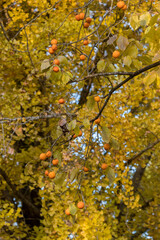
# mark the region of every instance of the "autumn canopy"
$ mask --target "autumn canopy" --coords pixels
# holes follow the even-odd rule
[[[160,233],[160,160],[159,156],[160,142],[160,14],[160,4],[158,0],[136,0],[132,1],[102,0],[16,0],[1,0],[0,7],[0,154],[0,239],[5,240],[64,240],[68,239],[83,240],[122,240],[159,239]]]

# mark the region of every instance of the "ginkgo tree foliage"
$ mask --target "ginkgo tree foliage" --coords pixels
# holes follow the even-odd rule
[[[32,240],[75,239],[104,239],[108,240],[151,239],[159,240],[160,232],[160,185],[159,181],[160,173],[160,161],[159,156],[160,136],[160,37],[160,5],[158,0],[127,1],[105,0],[62,0],[16,0],[2,0],[0,4],[0,38],[1,42],[0,75],[0,184],[0,238],[5,240],[18,239]]]

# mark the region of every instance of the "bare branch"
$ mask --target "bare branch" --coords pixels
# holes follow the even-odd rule
[[[57,113],[51,113],[50,115],[46,115],[34,116],[23,117],[11,118],[2,118],[0,119],[0,123],[5,123],[17,121],[21,121],[25,120],[28,121],[32,121],[42,119],[48,119],[55,118],[59,118],[63,115],[66,115],[70,117],[70,116],[75,117],[76,115],[77,114],[63,113],[55,114]]]
[[[101,73],[97,73],[95,74],[89,75],[81,79],[77,80],[70,80],[67,84],[71,83],[78,82],[86,80],[90,78],[93,78],[102,76],[106,76],[121,75],[127,75],[131,76],[135,73],[133,72],[108,72],[104,73],[100,72]]]

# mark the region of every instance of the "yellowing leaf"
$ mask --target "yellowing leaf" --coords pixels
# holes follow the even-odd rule
[[[124,65],[129,66],[131,65],[132,61],[131,57],[129,56],[125,56],[123,60]]]
[[[111,145],[115,150],[119,150],[120,148],[119,142],[115,139],[113,137],[111,140]]]
[[[70,204],[69,207],[69,211],[71,215],[75,215],[77,212],[77,208],[74,204]]]
[[[143,80],[143,83],[147,85],[150,85],[156,80],[157,76],[156,72],[155,71],[151,71]]]
[[[104,142],[108,143],[110,140],[111,134],[109,128],[105,126],[102,126],[102,138]]]
[[[76,126],[76,120],[72,120],[69,124],[68,122],[68,128],[69,130],[73,130]]]
[[[89,96],[88,99],[87,103],[87,107],[90,111],[91,110],[94,108],[95,104],[94,97],[93,96]]]
[[[83,122],[83,124],[85,128],[89,128],[90,124],[89,119],[84,119]]]
[[[149,12],[146,12],[140,16],[140,24],[141,26],[145,26],[149,24],[151,17],[151,16]]]
[[[75,178],[79,171],[79,168],[76,168],[72,169],[70,176],[70,182],[72,182]]]
[[[49,59],[45,59],[45,61],[44,59],[41,65],[41,71],[48,69],[50,66],[50,64]]]
[[[123,52],[125,50],[129,43],[128,40],[129,39],[123,36],[120,36],[117,41],[117,44],[118,48],[122,50]]]
[[[114,170],[110,167],[108,167],[106,173],[109,180],[110,185],[112,182],[113,184],[114,178],[115,180],[115,175]]]
[[[129,19],[130,24],[133,29],[136,30],[140,25],[139,18],[138,20],[138,15],[134,14],[133,13]]]
[[[97,64],[98,73],[99,72],[103,72],[105,69],[106,64],[104,60],[100,60]]]

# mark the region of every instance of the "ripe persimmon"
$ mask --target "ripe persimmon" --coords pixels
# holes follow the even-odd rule
[[[52,163],[54,166],[58,165],[59,160],[58,159],[54,159],[53,158]]]
[[[79,16],[80,20],[83,20],[85,16],[85,14],[84,13],[80,13]]]
[[[110,148],[110,144],[109,143],[105,143],[104,146],[104,147],[105,150],[109,150]]]
[[[52,48],[55,52],[57,50],[57,46],[58,45],[54,44],[53,43]]]
[[[117,3],[117,7],[121,9],[122,8],[123,8],[125,4],[124,1],[120,1]]]
[[[76,20],[79,21],[80,21],[80,15],[79,14],[75,16]]]
[[[80,60],[83,60],[81,61],[85,60],[86,56],[84,55],[80,55]]]
[[[40,156],[40,160],[45,160],[47,157],[45,153],[41,153]]]
[[[59,72],[59,67],[55,66],[53,68],[54,73],[55,72]]]
[[[84,172],[88,172],[89,170],[87,167],[83,167]]]
[[[115,50],[112,54],[113,59],[114,58],[118,58],[120,56],[120,52],[117,50]]]
[[[83,43],[83,45],[88,45],[89,44],[88,40],[84,40]]]
[[[78,136],[75,134],[74,133],[73,138],[76,138]]]
[[[95,96],[94,99],[97,103],[98,102],[100,101],[100,97],[99,96]]]
[[[79,209],[83,209],[84,207],[84,203],[81,201],[82,202],[78,202],[77,206]]]
[[[98,124],[100,123],[100,118],[99,118],[95,120],[95,123]]]
[[[58,59],[54,59],[53,64],[58,65],[60,64],[60,61]]]
[[[122,10],[126,10],[127,9],[127,5],[125,4],[122,8]]]
[[[90,17],[87,17],[86,20],[86,22],[90,24],[92,20]]]
[[[84,28],[88,28],[89,27],[89,23],[85,22],[84,24]]]
[[[69,208],[65,210],[65,214],[67,215],[71,215],[70,214]]]
[[[102,163],[101,167],[103,170],[107,169],[108,165],[106,163]]]
[[[48,175],[50,179],[56,178],[55,177],[55,172],[53,171],[48,174]]]
[[[51,46],[48,50],[49,53],[52,54],[54,53],[54,51]]]
[[[49,150],[46,154],[47,159],[48,158],[52,156],[52,152],[50,151]]]
[[[66,101],[62,98],[61,99],[60,98],[58,102],[60,103],[58,104],[64,104],[65,102]]]
[[[56,39],[52,39],[51,41],[51,45],[56,44],[57,44],[57,40]]]
[[[82,131],[80,129],[78,136],[78,137],[82,136]]]
[[[45,172],[46,177],[47,175],[48,177],[48,173],[49,173],[47,169]]]

